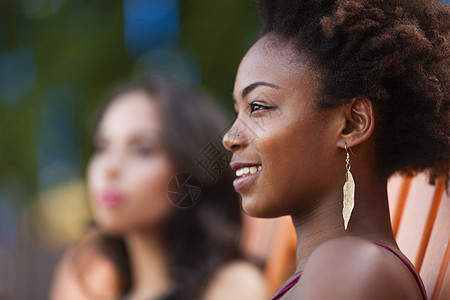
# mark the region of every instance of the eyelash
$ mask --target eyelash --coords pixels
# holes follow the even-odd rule
[[[272,108],[264,105],[252,102],[253,103],[249,103],[250,109],[250,115],[255,112],[261,110],[268,110]],[[238,111],[234,110],[234,116],[237,117],[239,113]],[[260,109],[255,109],[255,106],[258,106],[259,108]]]
[[[256,111],[268,109],[269,109],[271,108],[266,106],[256,103],[253,102],[249,104],[251,112],[250,114],[251,114]],[[255,106],[261,107],[259,109],[255,109]]]

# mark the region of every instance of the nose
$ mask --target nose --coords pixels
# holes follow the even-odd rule
[[[223,137],[222,142],[223,145],[227,150],[232,151],[237,151],[245,147],[248,143],[248,141],[247,130],[245,130],[246,126],[241,122],[237,119],[236,119],[231,128],[227,131]]]
[[[119,154],[117,153],[111,153],[106,157],[104,166],[104,172],[105,176],[109,179],[115,179],[119,176],[120,172],[121,158]]]

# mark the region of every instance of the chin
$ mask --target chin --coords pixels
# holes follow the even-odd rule
[[[112,229],[103,229],[102,227],[102,233],[103,233],[107,236],[117,238],[124,237],[125,235],[123,231]]]
[[[275,218],[283,216],[284,214],[277,213],[277,206],[265,205],[263,204],[262,197],[257,199],[256,197],[242,197],[242,206],[243,210],[248,216],[260,218]],[[267,200],[269,204],[271,202],[267,199],[264,199]]]
[[[110,220],[106,221],[97,219],[96,222],[98,224],[98,228],[103,232],[108,235],[113,236],[121,236],[125,234],[128,230],[128,228],[127,228],[118,222],[114,222]]]

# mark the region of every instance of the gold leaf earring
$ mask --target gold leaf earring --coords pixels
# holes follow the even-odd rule
[[[347,230],[349,220],[354,207],[355,184],[352,174],[350,171],[351,166],[350,163],[350,158],[349,153],[347,147],[347,143],[345,143],[346,157],[346,180],[343,187],[343,211],[342,211],[344,223],[344,229]]]

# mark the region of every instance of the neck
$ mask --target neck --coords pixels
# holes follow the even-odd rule
[[[296,253],[297,267],[297,272],[301,272],[308,259],[314,250],[321,244],[332,239],[344,236],[357,236],[368,240],[381,242],[396,247],[395,239],[391,228],[389,212],[386,182],[382,182],[377,180],[364,180],[364,178],[355,176],[355,204],[347,230],[344,230],[344,225],[342,215],[342,187],[336,188],[334,193],[315,203],[322,203],[307,214],[300,216],[292,216],[293,223],[295,227],[297,236],[297,249]]]
[[[159,233],[155,231],[147,232],[134,232],[129,234],[125,237],[125,241],[129,253],[133,283],[129,298],[135,300],[148,299],[152,299],[160,296],[171,289],[173,283],[171,282],[167,266],[167,258],[165,254],[165,249]]]

